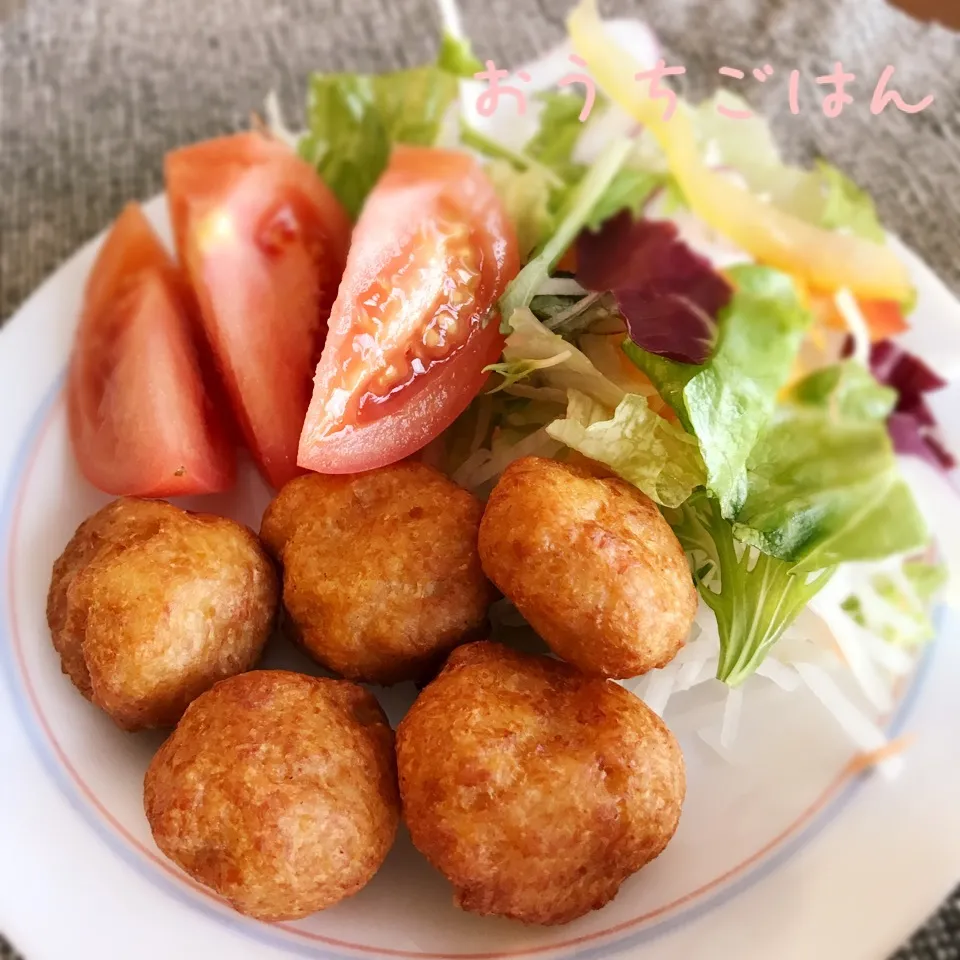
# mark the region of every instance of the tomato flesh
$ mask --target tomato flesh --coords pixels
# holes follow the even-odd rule
[[[191,313],[192,304],[184,280],[136,203],[123,210],[102,248],[87,283],[83,308],[70,361],[67,385],[68,416],[71,441],[82,473],[93,485],[110,494],[161,497],[226,491],[234,482],[234,456],[221,421],[208,398],[197,350],[198,329]]]
[[[180,149],[167,156],[165,171],[171,212],[179,250],[199,306],[200,316],[237,423],[265,478],[277,488],[302,471],[296,465],[298,440],[311,395],[312,375],[325,341],[326,324],[346,259],[351,225],[341,205],[313,170],[285,146],[251,132]]]
[[[318,472],[349,473],[384,466],[418,451],[454,421],[487,380],[483,368],[498,359],[504,345],[494,304],[519,268],[516,239],[499,200],[478,163],[463,152],[402,146],[394,149],[388,168],[368,198],[356,227],[347,265],[331,315],[327,341],[316,374],[313,396],[300,440],[298,464]]]

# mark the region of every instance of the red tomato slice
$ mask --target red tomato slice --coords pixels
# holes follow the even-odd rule
[[[169,201],[178,248],[198,301],[203,325],[239,427],[265,478],[277,488],[300,472],[296,463],[298,440],[310,399],[313,372],[323,347],[327,321],[347,255],[351,224],[340,204],[312,168],[282,144],[252,132],[215,140],[174,151],[166,157],[165,172]]]
[[[123,210],[101,249],[87,284],[84,305],[70,362],[67,387],[69,429],[73,447],[83,474],[97,487],[111,494],[162,497],[223,491],[234,483],[234,453],[206,395],[195,341],[200,333],[191,314],[192,302],[183,277],[135,203]]]
[[[301,437],[298,464],[322,473],[351,473],[386,465],[414,453],[439,434],[465,409],[487,380],[482,368],[498,359],[504,345],[494,304],[519,268],[517,241],[496,193],[477,162],[462,152],[403,146],[394,149],[389,166],[367,200],[357,224],[347,266],[331,316],[328,339],[316,373],[314,392]]]

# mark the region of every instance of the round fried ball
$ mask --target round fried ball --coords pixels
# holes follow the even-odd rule
[[[188,512],[163,501],[122,498],[109,504],[82,523],[54,566],[47,601],[47,617],[54,645],[61,657],[62,667],[83,695],[110,715],[120,727],[130,730],[175,724],[189,703],[219,680],[253,667],[270,633],[278,604],[278,584],[273,566],[252,531],[230,519]]]
[[[328,907],[359,891],[376,873],[393,844],[399,820],[393,733],[374,696],[354,683],[282,671],[253,671],[221,682],[194,702],[148,767],[144,788],[144,809],[158,848],[194,878],[217,892],[242,913],[263,920],[297,919]]]
[[[338,476],[313,474],[294,479],[283,488],[266,511],[260,532],[265,545],[283,564],[283,604],[294,636],[318,662],[349,679],[386,684],[420,677],[439,664],[455,645],[480,636],[494,591],[482,572],[476,542],[483,507],[478,500],[439,472],[421,463],[406,461],[363,474]]]
[[[547,459],[528,457],[514,462],[505,470],[490,497],[480,529],[479,548],[484,571],[556,654],[587,673],[616,678],[632,677],[669,663],[683,645],[697,610],[697,596],[683,548],[654,503],[635,487],[617,478],[596,476],[586,469]]]
[[[663,851],[676,830],[686,787],[682,752],[665,724],[637,697],[612,681],[589,677],[553,658],[519,653],[495,643],[482,642],[465,646],[453,652],[441,674],[423,691],[397,730],[397,759],[404,816],[414,844],[453,884],[455,902],[465,910],[540,924],[563,924],[604,905],[614,897],[623,881]]]

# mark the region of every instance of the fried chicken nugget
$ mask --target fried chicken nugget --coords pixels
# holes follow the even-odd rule
[[[476,540],[483,507],[477,499],[437,471],[421,463],[406,461],[363,474],[337,476],[312,474],[290,481],[266,510],[260,532],[266,547],[282,562],[284,607],[295,637],[318,662],[350,679],[383,684],[418,678],[440,662],[455,645],[481,634],[494,593],[480,566]]]
[[[122,498],[109,504],[82,523],[54,566],[47,601],[47,619],[64,671],[84,695],[126,730],[174,725],[190,702],[219,680],[251,668],[257,660],[272,628],[278,603],[278,581],[272,564],[252,532],[230,519],[188,512],[163,501]]]
[[[144,809],[158,848],[193,877],[223,896],[240,912],[262,920],[296,919],[328,907],[359,891],[376,873],[394,842],[399,820],[393,734],[374,696],[354,683],[279,671],[254,671],[223,681],[194,701],[149,766],[144,783]]]
[[[583,676],[573,667],[548,657],[522,654],[495,643],[481,641],[453,652],[439,676],[425,688],[397,729],[397,757],[403,813],[414,844],[453,884],[455,902],[465,910],[540,924],[564,924],[611,901],[624,880],[662,852],[676,831],[685,791],[685,769],[680,749],[667,727],[638,697],[611,681]]]
[[[589,674],[618,678],[632,677],[669,663],[683,645],[697,610],[697,595],[682,546],[653,502],[635,487],[617,478],[595,476],[586,469],[547,459],[528,457],[515,461],[504,471],[487,504],[480,530],[479,549],[484,571],[557,655]]]

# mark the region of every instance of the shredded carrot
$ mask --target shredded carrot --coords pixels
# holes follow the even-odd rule
[[[901,754],[915,741],[915,734],[905,734],[872,751],[861,752],[850,761],[848,768],[851,775],[856,775],[874,767],[884,761]]]
[[[634,392],[643,394],[646,398],[650,409],[668,421],[675,424],[680,421],[676,413],[655,389],[653,383],[629,358],[626,353],[620,350],[619,357],[621,372],[625,379],[634,381],[639,389]]]
[[[871,338],[875,343],[904,332],[910,327],[904,316],[901,304],[891,300],[868,300],[857,302],[871,332]]]
[[[871,340],[876,343],[908,330],[909,325],[903,315],[902,307],[898,302],[890,300],[867,300],[857,298],[857,304],[870,332]],[[847,326],[831,295],[817,292],[811,299],[810,306],[818,323],[835,330],[846,330]]]

